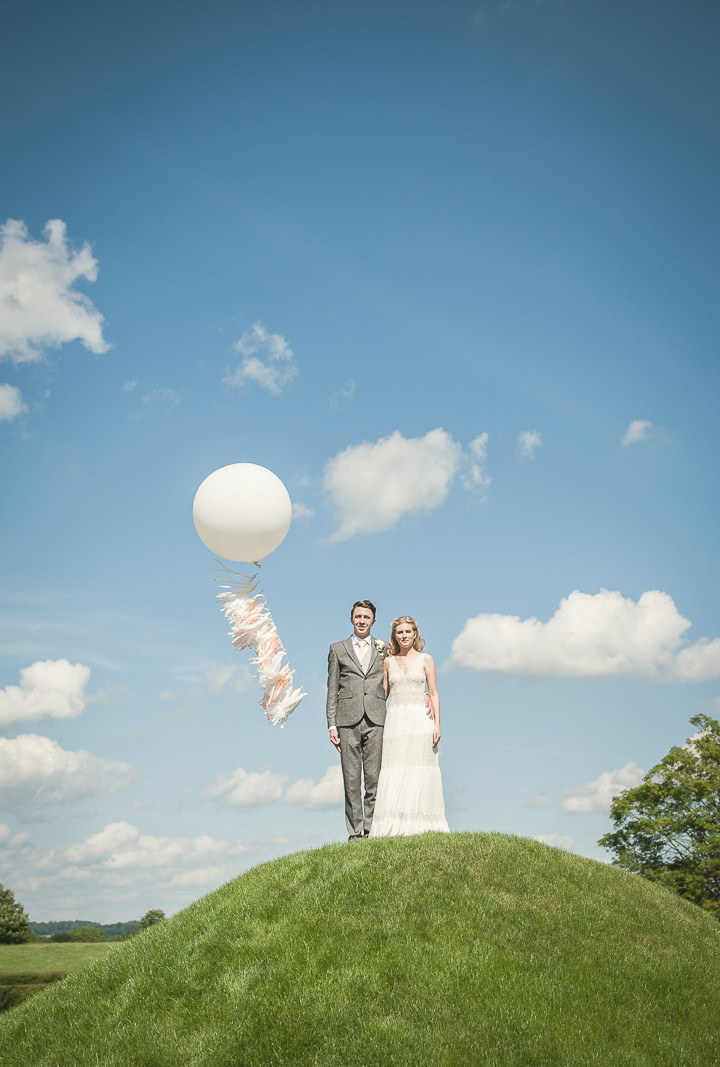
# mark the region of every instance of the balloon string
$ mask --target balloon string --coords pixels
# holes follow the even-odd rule
[[[218,566],[210,569],[225,572],[225,575],[232,575],[239,584],[253,579],[257,576],[253,575],[250,576],[242,572],[234,570],[226,565],[222,560],[215,556],[215,562]],[[214,578],[213,581],[218,582],[225,580],[225,578]],[[257,564],[253,564],[253,566],[258,566]]]
[[[258,592],[257,574],[247,575],[229,568],[216,557],[216,562],[224,575],[213,580],[223,584],[223,591],[216,595],[231,625],[230,636],[235,649],[253,648],[256,654],[252,662],[256,665],[258,681],[264,693],[260,702],[268,721],[273,725],[279,723],[282,729],[287,718],[295,709],[306,694],[299,688],[293,688],[292,681],[294,671],[283,661],[287,654],[282,644],[262,589]]]

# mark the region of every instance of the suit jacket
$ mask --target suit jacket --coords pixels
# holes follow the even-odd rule
[[[378,651],[374,638],[370,638],[371,652],[367,670],[363,670],[355,654],[351,637],[330,646],[328,660],[327,720],[329,729],[355,725],[366,715],[375,725],[384,725],[386,712],[386,699],[383,686],[383,662],[387,648],[384,644]]]

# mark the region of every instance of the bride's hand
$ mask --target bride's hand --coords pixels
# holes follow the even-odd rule
[[[433,731],[433,739],[432,748],[436,747],[441,737],[440,731],[438,725],[434,724]]]

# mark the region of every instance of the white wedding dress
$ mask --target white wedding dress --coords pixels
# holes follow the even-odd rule
[[[424,655],[410,657],[388,657],[389,692],[383,741],[382,760],[370,837],[412,836],[429,832],[450,832],[445,816],[442,782],[437,751],[432,746],[433,720],[428,717],[425,701],[426,680],[423,665]]]

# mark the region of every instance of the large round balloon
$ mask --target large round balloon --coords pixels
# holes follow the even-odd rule
[[[285,485],[271,470],[253,463],[235,463],[218,469],[205,478],[196,493],[193,504],[193,520],[201,540],[217,555],[238,562],[258,562],[281,544],[289,529],[292,517],[292,503]]]

